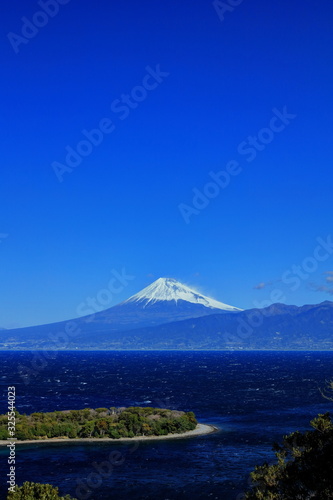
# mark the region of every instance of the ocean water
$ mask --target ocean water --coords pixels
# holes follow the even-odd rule
[[[308,429],[310,420],[316,415],[333,409],[333,404],[323,398],[319,391],[333,376],[333,353],[315,352],[63,352],[55,353],[53,359],[38,358],[34,352],[0,352],[1,414],[6,412],[6,387],[15,385],[17,396],[16,406],[20,413],[25,412],[135,405],[163,407],[195,412],[199,422],[212,424],[220,428],[218,433],[194,438],[146,442],[138,444],[114,442],[110,443],[33,445],[17,446],[16,475],[19,484],[27,480],[57,485],[62,494],[68,493],[79,499],[160,500],[197,499],[240,500],[248,482],[248,475],[255,465],[274,459],[272,444],[291,431]],[[7,450],[1,448],[0,453],[1,472],[0,483],[0,498],[6,498]],[[30,377],[22,377],[21,370],[34,369]]]

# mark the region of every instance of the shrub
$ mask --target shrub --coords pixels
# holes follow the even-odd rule
[[[257,466],[251,475],[252,489],[246,495],[246,500],[277,500],[304,499],[327,500],[333,497],[333,425],[329,412],[319,416],[310,422],[314,430],[302,433],[296,432],[284,437],[282,446],[275,445],[277,463],[272,465],[265,464],[261,466]]]
[[[76,500],[68,495],[64,496],[59,496],[58,488],[56,488],[48,484],[43,484],[30,482],[26,482],[21,486],[16,486],[14,493],[10,492],[7,497],[7,500]]]

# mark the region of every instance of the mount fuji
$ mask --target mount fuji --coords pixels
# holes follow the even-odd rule
[[[181,307],[183,302],[197,305],[201,305],[209,309],[213,309],[231,312],[241,311],[241,309],[223,303],[209,297],[205,296],[174,279],[170,278],[159,278],[151,284],[138,293],[126,300],[122,305],[134,303],[145,308],[150,307],[159,302],[170,302],[177,307]],[[205,314],[209,314],[208,310]]]
[[[173,322],[215,314],[232,314],[242,312],[239,308],[220,302],[212,298],[208,297],[172,278],[159,278],[141,291],[119,304],[100,312],[73,320],[50,324],[3,331],[0,332],[0,348],[10,347],[15,348],[32,348],[45,347],[52,348],[52,337],[59,336],[59,332],[66,332],[69,323],[74,323],[79,334],[75,337],[75,342],[69,344],[82,349],[96,341],[100,334],[104,339],[117,333],[145,327],[153,327]],[[120,342],[119,348],[123,347]]]

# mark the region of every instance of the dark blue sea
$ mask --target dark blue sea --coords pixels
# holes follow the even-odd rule
[[[56,352],[51,359],[28,352],[0,352],[1,414],[6,412],[6,395],[8,386],[16,386],[17,399],[16,406],[20,413],[73,409],[134,405],[163,407],[195,412],[199,422],[212,424],[220,428],[218,433],[188,439],[142,442],[137,446],[133,443],[79,443],[43,445],[39,444],[17,446],[16,482],[31,481],[49,483],[59,487],[60,492],[81,499],[191,500],[202,499],[240,500],[248,482],[248,475],[255,465],[274,460],[272,445],[284,435],[296,429],[310,429],[309,422],[316,415],[333,409],[333,404],[323,398],[319,390],[325,387],[325,381],[333,379],[333,353],[248,352]],[[6,498],[7,451],[2,448],[0,452],[1,469],[0,498]]]

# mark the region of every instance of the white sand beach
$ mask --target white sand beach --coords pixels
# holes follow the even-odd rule
[[[31,440],[26,440],[22,441],[18,440],[0,440],[0,446],[7,446],[11,442],[15,442],[16,445],[33,444],[44,444],[82,442],[80,443],[95,442],[106,442],[115,443],[120,442],[160,440],[170,439],[189,438],[213,433],[218,431],[218,428],[214,426],[199,423],[194,430],[177,434],[169,434],[161,436],[139,436],[132,438],[121,438],[117,439],[107,438],[55,438]]]

